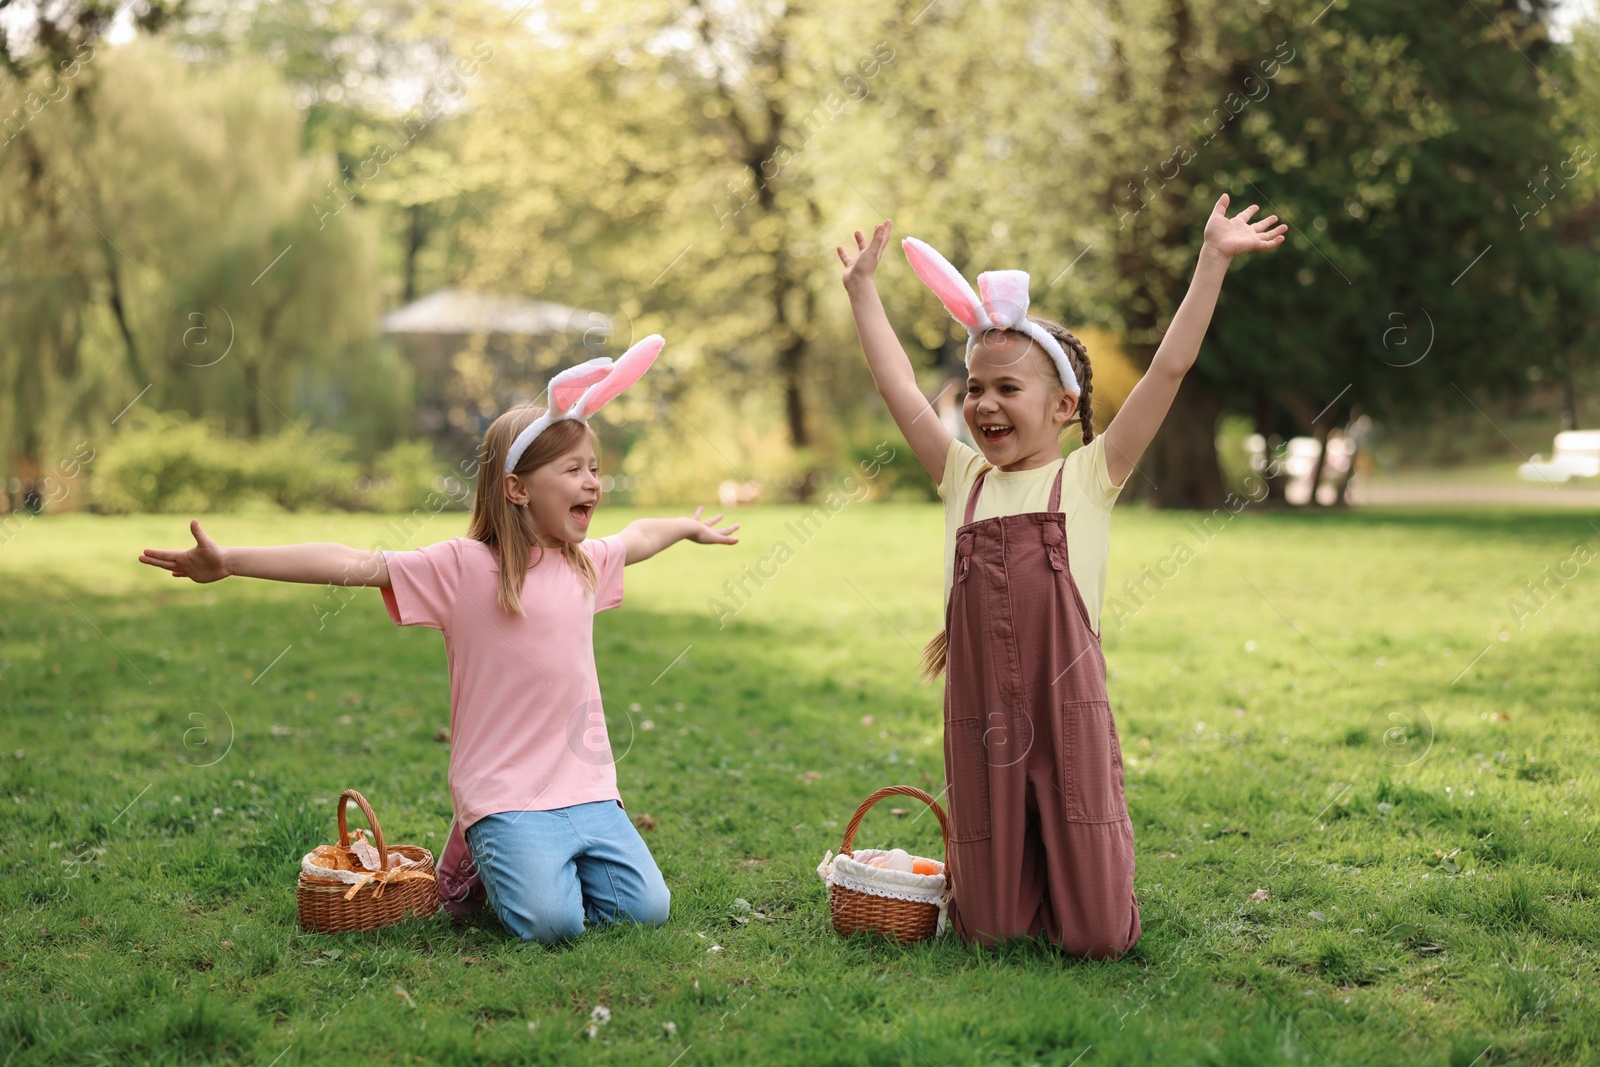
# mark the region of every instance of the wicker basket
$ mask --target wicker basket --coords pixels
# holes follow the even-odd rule
[[[358,791],[348,789],[341,795],[337,810],[340,844],[319,849],[339,870],[364,871],[353,847],[346,820],[346,806],[352,798],[361,808],[375,836],[381,871],[355,883],[314,876],[302,870],[297,885],[298,914],[302,929],[311,932],[371,931],[410,916],[427,918],[439,910],[440,900],[432,852],[419,846],[387,845],[381,827],[370,805]],[[389,867],[390,852],[417,862],[415,866],[391,871]]]
[[[916,942],[930,937],[936,930],[940,909],[938,905],[873,895],[845,886],[829,884],[830,909],[833,926],[838,934],[845,937],[865,930],[902,943]],[[930,807],[938,820],[947,859],[945,869],[947,884],[953,885],[954,873],[949,861],[949,829],[945,813],[935,799],[923,790],[909,786],[889,786],[876,791],[861,803],[847,827],[839,851],[840,856],[851,856],[854,837],[868,810],[879,801],[889,796],[902,795],[917,799]]]

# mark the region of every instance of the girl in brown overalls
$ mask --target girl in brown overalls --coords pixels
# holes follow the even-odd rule
[[[1092,430],[1090,363],[1081,342],[1059,324],[1028,318],[1028,275],[1016,270],[980,274],[978,295],[937,252],[913,238],[902,242],[913,268],[969,332],[964,420],[982,455],[960,442],[930,409],[878,297],[873,277],[890,234],[887,220],[867,240],[856,231],[857,256],[838,249],[857,327],[874,379],[894,419],[947,502],[946,628],[927,649],[929,673],[947,672],[944,709],[954,926],[967,943],[1045,935],[1072,955],[1120,957],[1139,938],[1132,828],[1124,798],[1121,750],[1107,695],[1097,622],[1106,578],[1110,510],[1118,491],[1157,430],[1198,350],[1232,257],[1281,244],[1286,228],[1274,216],[1252,223],[1255,205],[1230,218],[1224,194],[1208,219],[1195,277],[1150,365],[1102,436]],[[1084,447],[1062,459],[1058,435],[1070,421],[1081,422]]]

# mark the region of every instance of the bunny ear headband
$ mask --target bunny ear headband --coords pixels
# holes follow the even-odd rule
[[[908,237],[902,241],[902,247],[914,271],[939,298],[951,315],[969,330],[967,357],[969,361],[973,345],[986,330],[999,329],[1023,333],[1037,343],[1053,360],[1067,393],[1077,397],[1081,391],[1070,361],[1057,339],[1027,315],[1029,304],[1029,274],[1019,270],[987,271],[978,276],[979,297],[959,272],[938,252],[920,240]]]
[[[508,451],[504,472],[511,475],[528,446],[545,430],[558,421],[574,420],[587,424],[589,417],[639,379],[653,363],[665,343],[661,335],[651,335],[634,345],[617,361],[604,357],[594,359],[559,373],[549,382],[549,409],[519,433]]]

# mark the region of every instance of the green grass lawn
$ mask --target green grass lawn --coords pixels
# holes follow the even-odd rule
[[[1034,944],[970,953],[953,936],[907,948],[833,935],[816,866],[866,793],[895,781],[941,791],[940,692],[915,680],[916,649],[940,624],[940,515],[930,505],[849,506],[803,546],[784,528],[797,509],[750,509],[737,549],[684,545],[628,571],[625,605],[597,620],[597,650],[622,790],[673,890],[673,920],[660,930],[611,929],[554,950],[508,940],[492,916],[412,922],[371,935],[312,936],[297,929],[293,887],[300,854],[334,836],[334,797],[353,786],[371,798],[391,840],[441,847],[448,822],[445,653],[436,631],[393,627],[377,595],[236,580],[202,588],[134,563],[140,548],[186,543],[182,517],[38,518],[0,546],[0,865],[0,1064],[251,1063],[1033,1064],[1576,1064],[1600,1058],[1600,824],[1593,806],[1600,735],[1600,559],[1534,603],[1523,588],[1600,538],[1584,513],[1363,510],[1328,514],[1242,513],[1202,544],[1187,515],[1118,512],[1104,639],[1127,768],[1145,936],[1121,962],[1078,962]],[[206,529],[223,544],[324,540],[397,545],[381,517],[215,516]],[[720,630],[707,603],[782,538],[796,553]],[[892,815],[880,804],[857,842],[937,851],[935,820]],[[461,534],[464,515],[431,518],[412,545]],[[1121,586],[1146,567],[1165,574],[1133,600]],[[613,509],[596,519],[602,533],[636,514]]]

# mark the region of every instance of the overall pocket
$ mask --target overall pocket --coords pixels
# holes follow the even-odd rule
[[[965,842],[986,839],[991,836],[991,817],[988,767],[984,745],[984,722],[977,718],[963,718],[945,721],[945,752],[948,787],[947,802],[951,822],[950,837],[952,841]]]
[[[1126,817],[1123,769],[1119,740],[1108,702],[1104,700],[1063,701],[1060,710],[1059,727],[1058,776],[1066,801],[1068,822],[1103,823],[1120,821]]]

